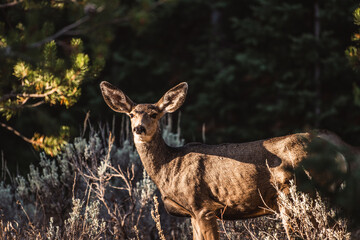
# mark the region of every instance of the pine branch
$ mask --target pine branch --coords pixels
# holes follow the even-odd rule
[[[14,6],[24,1],[22,0],[18,0],[20,1],[15,0],[15,1],[3,4],[0,4],[0,8],[5,8]]]
[[[25,141],[29,143],[35,145],[40,146],[43,145],[36,142],[31,139],[28,138],[23,135],[18,131],[10,126],[4,123],[0,122],[0,125],[6,129],[10,131],[21,138]]]
[[[30,48],[36,48],[40,47],[45,44],[65,34],[71,30],[75,28],[88,21],[91,18],[88,16],[84,16],[75,22],[65,27],[56,33],[40,41],[29,45]]]
[[[33,104],[26,105],[23,107],[32,108],[37,107],[45,103],[45,101],[40,101],[38,102],[37,102]]]
[[[35,94],[19,93],[21,94],[14,93],[6,94],[0,98],[0,102],[2,102],[8,99],[15,97],[32,98],[43,98],[47,96],[52,94],[58,90],[58,88],[53,88],[53,89],[47,92],[40,94]]]

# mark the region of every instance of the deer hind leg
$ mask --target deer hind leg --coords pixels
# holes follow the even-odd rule
[[[192,225],[193,229],[193,240],[219,240],[220,236],[219,235],[219,231],[217,223],[215,214],[212,212],[208,212],[204,214],[203,210],[200,214],[198,214],[191,218]]]

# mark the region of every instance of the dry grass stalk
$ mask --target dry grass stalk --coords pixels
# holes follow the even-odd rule
[[[158,231],[159,236],[161,240],[166,240],[166,239],[163,232],[161,225],[160,219],[160,215],[158,209],[159,204],[156,196],[153,197],[154,203],[154,207],[151,212],[151,215],[156,224],[156,227]]]
[[[279,190],[277,186],[274,186],[278,192],[278,202],[280,211],[275,215],[287,223],[293,237],[299,237],[305,240],[321,239],[326,240],[334,240],[341,239],[346,240],[350,239],[350,234],[347,230],[347,224],[346,220],[337,217],[337,210],[329,208],[328,204],[317,192],[315,198],[311,198],[309,194],[298,192],[296,186],[292,180],[289,187],[289,193],[287,194]]]

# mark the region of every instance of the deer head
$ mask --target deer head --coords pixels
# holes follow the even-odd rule
[[[136,104],[118,88],[107,82],[103,81],[100,86],[104,99],[108,106],[114,111],[127,114],[130,118],[133,133],[135,142],[149,142],[157,131],[159,131],[159,121],[165,114],[175,112],[184,103],[188,87],[188,84],[184,82],[179,84],[168,91],[164,95],[156,104]]]

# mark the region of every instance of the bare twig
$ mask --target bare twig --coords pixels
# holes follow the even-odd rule
[[[19,205],[26,216],[28,220],[30,226],[32,226],[33,225],[29,216],[25,210],[23,206],[19,200],[15,203],[17,203],[17,205]]]
[[[0,99],[0,102],[2,102],[8,99],[15,97],[32,98],[43,98],[52,94],[59,90],[58,89],[57,87],[52,89],[47,92],[40,94],[36,94],[18,93],[11,93],[3,95]]]
[[[34,145],[41,146],[42,146],[42,144],[32,140],[33,139],[30,139],[26,137],[16,130],[10,126],[4,123],[0,122],[0,125],[6,129],[12,132],[16,135],[23,139],[25,141]]]
[[[33,43],[28,46],[31,48],[35,48],[40,47],[45,44],[63,35],[69,31],[81,25],[89,20],[90,18],[89,16],[85,16],[79,19],[75,22],[61,29],[61,30],[54,34],[40,41]]]
[[[228,240],[229,240],[231,239],[228,233],[227,232],[224,222],[224,221],[223,217],[228,205],[226,205],[223,210],[220,210],[221,216],[220,220],[222,225],[223,231],[224,229],[224,234],[225,234]]]
[[[105,155],[101,161],[101,166],[103,169],[99,171],[98,161],[86,162],[88,161],[76,161],[74,165],[76,169],[76,172],[80,174],[88,186],[87,187],[88,191],[93,193],[93,196],[99,200],[114,223],[114,225],[117,229],[118,233],[113,234],[119,234],[122,238],[126,239],[128,229],[127,226],[130,217],[133,217],[136,203],[133,198],[134,193],[134,189],[132,185],[132,181],[134,178],[134,165],[128,168],[127,171],[122,170],[119,165],[117,167],[113,167],[111,163],[111,153],[114,140],[113,136],[110,131],[109,133],[108,141],[103,142],[107,145],[107,150],[105,151]],[[129,197],[126,202],[129,204],[127,208],[123,208],[122,206],[118,206],[117,202],[110,202],[106,197],[109,187],[116,189],[126,191]],[[120,178],[124,183],[124,185],[118,187],[111,184],[112,178]]]
[[[23,107],[32,108],[37,107],[45,103],[45,101],[40,101],[38,102],[37,102],[33,104],[26,105]]]
[[[15,0],[15,1],[3,4],[0,4],[0,8],[4,8],[11,7],[23,2],[23,0]]]
[[[82,132],[81,137],[84,137],[86,131],[87,125],[88,120],[89,122],[90,113],[90,109],[86,114],[83,125],[83,128]]]
[[[255,235],[245,223],[243,223],[244,228],[247,230],[253,240],[259,240]]]
[[[75,192],[76,178],[76,172],[74,172],[74,178],[73,182],[72,193],[73,199],[75,199]]]

